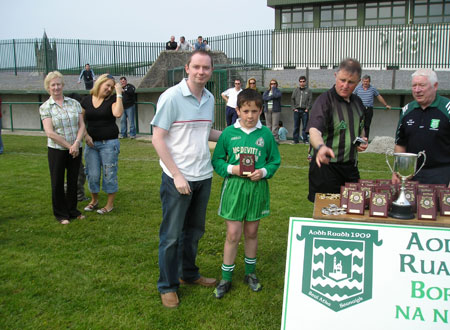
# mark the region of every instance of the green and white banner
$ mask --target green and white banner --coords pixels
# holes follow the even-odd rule
[[[450,228],[427,227],[317,220],[301,218],[290,218],[283,307],[282,329],[343,329],[348,330],[375,329],[391,330],[406,329],[450,329]]]

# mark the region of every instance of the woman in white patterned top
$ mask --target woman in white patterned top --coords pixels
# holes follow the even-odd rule
[[[48,160],[50,172],[52,192],[52,204],[54,216],[62,224],[69,224],[70,220],[75,219],[83,219],[84,217],[77,208],[77,181],[81,158],[81,145],[85,130],[85,125],[80,104],[75,100],[63,96],[63,91],[64,83],[62,74],[59,71],[49,72],[44,81],[44,85],[51,97],[44,103],[40,106],[40,114],[44,129],[48,138],[47,142],[48,150]],[[64,183],[67,170],[67,194],[64,190]]]

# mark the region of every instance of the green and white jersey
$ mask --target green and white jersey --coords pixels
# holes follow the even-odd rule
[[[228,169],[228,165],[239,165],[240,158],[240,154],[251,154],[255,155],[255,169],[265,169],[266,173],[265,178],[267,179],[272,177],[280,166],[281,160],[277,144],[270,130],[259,122],[254,129],[247,133],[241,127],[239,118],[235,124],[226,128],[222,133],[218,141],[213,155],[212,162],[214,169],[220,176],[225,177],[229,176]]]

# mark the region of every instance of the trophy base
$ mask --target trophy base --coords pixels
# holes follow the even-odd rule
[[[400,219],[408,220],[409,219],[414,219],[415,217],[414,212],[413,214],[411,205],[397,205],[393,203],[392,206],[391,211],[388,213],[389,217]]]

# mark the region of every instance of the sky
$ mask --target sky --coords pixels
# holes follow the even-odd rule
[[[16,0],[10,1],[0,0],[5,15],[2,15],[2,27],[0,31],[0,40],[31,38],[41,38],[45,30],[49,38],[68,39],[165,42],[174,34],[177,42],[182,34],[189,40],[196,39],[198,35],[209,37],[247,31],[274,29],[274,9],[267,7],[267,0],[229,0],[225,1],[205,0],[123,0]]]

